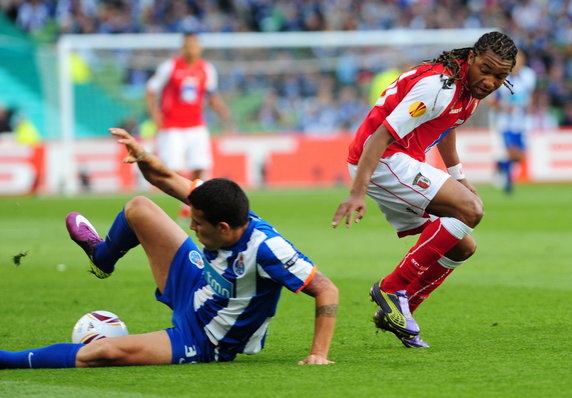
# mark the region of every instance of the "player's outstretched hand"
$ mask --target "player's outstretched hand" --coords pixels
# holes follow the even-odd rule
[[[336,228],[340,221],[346,218],[345,224],[348,229],[350,226],[355,214],[355,223],[359,222],[364,216],[366,211],[366,207],[365,198],[362,196],[354,196],[352,195],[345,201],[340,204],[337,209],[334,215],[332,222],[332,227]]]
[[[126,130],[119,128],[111,128],[107,130],[114,136],[119,137],[118,142],[124,145],[128,151],[128,156],[123,159],[123,163],[134,163],[143,158],[146,153],[145,149],[140,145],[134,137],[129,134]]]
[[[325,357],[324,357],[320,355],[312,354],[303,360],[298,362],[299,365],[304,365],[308,364],[317,365],[321,365],[334,364],[335,362],[329,360]]]

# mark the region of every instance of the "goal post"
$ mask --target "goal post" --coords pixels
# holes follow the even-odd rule
[[[268,33],[201,33],[200,40],[205,52],[204,57],[217,67],[223,98],[225,94],[223,88],[232,85],[238,105],[245,108],[248,101],[244,93],[251,89],[242,87],[239,94],[236,86],[248,81],[264,90],[266,86],[260,85],[260,80],[272,81],[277,75],[305,71],[312,74],[328,73],[335,74],[342,58],[350,53],[361,69],[374,71],[407,62],[413,64],[435,57],[444,50],[472,45],[481,35],[494,29],[486,29],[396,30],[368,31],[290,32]],[[162,60],[175,53],[180,46],[183,35],[174,33],[148,34],[106,34],[62,35],[57,43],[60,135],[62,146],[61,167],[62,193],[71,197],[79,191],[78,169],[74,153],[74,145],[79,136],[89,134],[113,115],[127,115],[144,110],[143,82]],[[102,83],[91,92],[74,81],[71,60],[74,54],[81,54],[94,80]],[[119,76],[110,84],[109,77],[123,75],[123,80]],[[123,81],[126,71],[131,74],[127,82]]]

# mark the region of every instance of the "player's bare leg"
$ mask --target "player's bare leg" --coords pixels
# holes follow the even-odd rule
[[[422,264],[422,269],[418,270],[418,276],[409,282],[406,291],[408,295],[411,313],[415,311],[418,307],[434,290],[438,288],[451,273],[466,260],[475,253],[477,245],[473,237],[468,234],[463,237],[441,256],[436,255],[432,259],[428,258]],[[479,197],[468,189],[462,184],[449,178],[437,195],[428,207],[427,211],[442,217],[453,217],[472,229],[481,219],[483,214],[482,203]],[[453,229],[458,226],[453,223]]]
[[[513,190],[514,181],[514,175],[519,171],[515,171],[515,166],[519,165],[523,158],[524,154],[520,147],[516,146],[510,146],[506,148],[507,155],[506,158],[497,162],[497,171],[501,179],[500,183],[505,193],[511,194]]]
[[[476,243],[474,239],[471,235],[467,235],[452,249],[443,257],[429,266],[427,270],[421,274],[413,281],[409,284],[406,291],[409,299],[409,306],[412,314],[431,294],[435,290],[441,285],[450,274],[476,251]]]
[[[181,245],[188,237],[187,233],[157,205],[149,199],[142,196],[138,196],[129,201],[125,207],[125,214],[129,224],[146,252],[152,272],[156,282],[157,286],[161,292],[164,290],[172,259]]]
[[[441,217],[451,217],[457,219],[467,225],[468,227],[473,228],[479,223],[483,216],[483,204],[481,200],[476,194],[472,192],[463,184],[449,177],[445,182],[437,194],[430,203],[426,210],[429,213]]]
[[[474,252],[474,241],[465,240],[458,248],[454,249],[464,238],[472,232],[472,228],[477,225],[482,217],[482,203],[479,197],[462,184],[452,179],[447,179],[427,209],[428,213],[440,216],[425,227],[416,244],[410,250],[394,271],[383,280],[381,288],[384,292],[393,293],[402,290],[407,290],[409,284],[436,262],[452,250],[458,261],[464,260]]]
[[[82,367],[120,366],[133,365],[160,365],[172,363],[172,351],[170,339],[165,330],[148,333],[101,339],[85,345],[78,352],[76,358],[76,367]]]
[[[415,246],[412,247],[394,271],[380,282],[373,285],[370,294],[372,298],[380,307],[374,319],[377,327],[392,331],[406,346],[419,348],[428,347],[426,343],[418,338],[420,328],[411,315],[411,311],[408,303],[410,290],[409,286],[417,280],[423,274],[428,272],[427,277],[433,277],[433,272],[439,271],[436,279],[443,278],[451,271],[437,263],[446,253],[450,253],[457,258],[465,259],[473,253],[476,246],[473,239],[464,239],[478,223],[482,216],[482,203],[479,197],[462,184],[452,179],[447,179],[431,203],[427,211],[441,217],[426,226]],[[434,268],[434,264],[442,269]]]

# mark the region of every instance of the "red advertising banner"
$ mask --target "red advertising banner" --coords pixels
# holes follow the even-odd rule
[[[347,149],[352,137],[348,135],[307,136],[282,134],[278,135],[234,135],[213,137],[214,166],[209,177],[226,177],[234,180],[246,188],[288,188],[323,187],[350,184],[346,161]],[[45,194],[62,194],[62,187],[70,178],[74,178],[79,192],[93,192],[102,193],[144,191],[151,189],[136,167],[122,162],[127,151],[112,138],[105,138],[75,141],[73,148],[76,172],[70,173],[64,160],[64,153],[61,142],[48,142],[38,146],[26,146],[4,139],[0,141],[0,195],[25,195],[34,192]],[[522,182],[572,182],[572,130],[552,130],[533,134],[529,137],[527,155],[519,171],[518,179]],[[457,146],[467,177],[476,184],[493,182],[495,170],[495,140],[489,130],[459,130],[457,137]],[[443,164],[436,150],[432,150],[427,155],[428,162],[442,168]],[[146,142],[147,149],[152,150],[152,142]]]

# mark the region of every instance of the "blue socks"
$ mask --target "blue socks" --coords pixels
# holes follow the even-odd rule
[[[61,343],[52,345],[46,347],[16,352],[4,351],[0,350],[0,369],[15,368],[68,368],[75,367],[77,353],[84,344]]]
[[[506,193],[511,193],[513,188],[512,177],[512,162],[508,160],[497,161],[497,167],[500,173],[504,180],[503,188]]]
[[[99,243],[94,254],[94,262],[99,268],[105,272],[112,272],[117,261],[127,253],[131,249],[137,246],[139,242],[135,234],[127,222],[123,209],[117,216],[109,230],[104,242]]]

